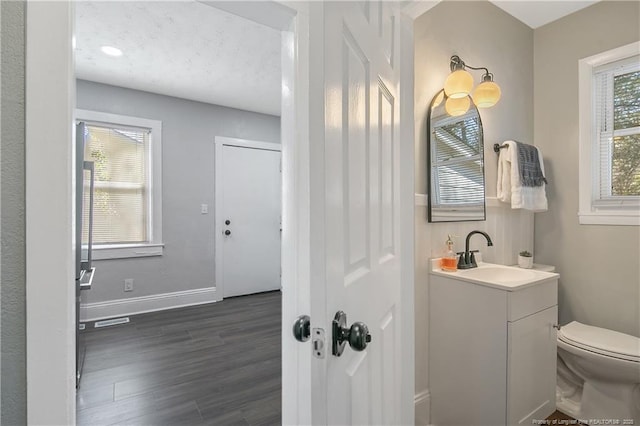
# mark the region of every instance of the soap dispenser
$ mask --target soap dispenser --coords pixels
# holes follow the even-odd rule
[[[456,254],[453,249],[453,241],[451,235],[448,235],[448,240],[447,238],[446,244],[447,248],[441,259],[440,265],[442,270],[448,272],[457,272],[457,258]]]

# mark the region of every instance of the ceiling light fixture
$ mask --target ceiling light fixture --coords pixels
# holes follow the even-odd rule
[[[123,55],[123,51],[115,47],[109,46],[101,46],[101,51],[105,54],[109,56],[118,57]]]
[[[474,67],[467,65],[458,55],[452,55],[450,62],[450,68],[452,72],[447,78],[445,82],[444,89],[445,93],[449,99],[463,99],[471,95],[474,103],[479,108],[486,108],[494,106],[499,100],[501,96],[501,89],[493,80],[493,75],[487,68],[481,67]],[[474,81],[472,75],[465,69],[467,68],[474,70],[485,70],[482,81],[472,92]],[[456,104],[456,106],[461,106],[468,103],[464,101],[460,104]],[[459,112],[459,108],[454,109]],[[465,111],[457,115],[464,114]]]

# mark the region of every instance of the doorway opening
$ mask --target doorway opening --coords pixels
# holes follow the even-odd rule
[[[281,247],[282,186],[280,152],[281,56],[282,32],[200,2],[146,3],[81,2],[76,4],[76,121],[85,125],[76,155],[94,165],[92,217],[93,263],[95,270],[91,285],[80,290],[78,356],[82,369],[76,398],[78,424],[115,423],[277,423],[281,421]]]
[[[282,33],[283,82],[282,86],[283,202],[282,266],[283,270],[283,366],[283,419],[288,423],[306,424],[322,422],[328,411],[339,413],[326,404],[329,395],[332,403],[342,403],[335,389],[346,390],[349,386],[328,386],[324,370],[328,363],[333,371],[344,366],[346,357],[316,361],[308,354],[313,342],[303,345],[296,343],[287,324],[293,324],[298,316],[308,311],[323,330],[329,330],[337,306],[326,307],[322,299],[326,289],[323,256],[325,239],[332,243],[328,253],[335,257],[340,252],[330,249],[344,241],[340,219],[332,221],[338,225],[326,239],[324,215],[327,202],[339,202],[345,189],[337,173],[326,172],[323,162],[327,128],[335,138],[339,131],[324,121],[325,89],[334,87],[327,79],[336,80],[338,87],[354,81],[354,96],[332,97],[332,106],[339,107],[336,101],[355,102],[353,125],[370,123],[361,119],[363,88],[373,86],[361,84],[363,80],[385,83],[369,73],[363,51],[375,50],[376,61],[390,62],[389,52],[395,52],[393,64],[411,64],[410,21],[404,18],[386,19],[371,2],[343,4],[310,2],[279,4],[280,13],[264,13],[263,3],[220,2],[221,7],[250,9],[249,15],[258,18],[273,17]],[[28,4],[27,25],[27,135],[26,139],[27,223],[27,351],[27,390],[29,423],[71,424],[74,420],[75,404],[73,380],[73,299],[70,293],[73,248],[71,223],[72,151],[65,143],[47,143],[52,140],[72,140],[74,79],[72,65],[72,2],[33,2]],[[390,281],[401,288],[402,307],[384,318],[398,321],[383,321],[383,325],[395,324],[394,332],[400,343],[385,345],[388,351],[399,351],[403,362],[397,368],[387,369],[400,387],[393,401],[404,425],[413,423],[413,328],[412,324],[413,270],[412,218],[413,210],[413,129],[411,68],[402,66],[402,100],[383,90],[376,91],[379,96],[364,96],[364,100],[397,105],[369,117],[394,117],[394,140],[398,145],[398,155],[393,157],[403,166],[393,168],[398,174],[394,202],[400,197],[399,215],[391,215],[401,223],[398,248],[402,251],[401,278]],[[349,61],[354,78],[338,78],[339,73],[323,74],[323,57]],[[367,34],[362,38],[340,23],[347,12]],[[371,369],[359,368],[363,374],[359,383],[368,389],[367,383],[382,383],[367,376]],[[335,55],[341,36],[350,55]],[[331,14],[334,23],[324,28],[322,12]],[[326,176],[332,177],[337,192],[323,185]],[[363,164],[359,151],[342,150]],[[356,309],[349,309],[350,320],[363,319]],[[378,42],[381,30],[388,42],[384,50]],[[361,357],[351,355],[357,366],[366,366]],[[333,283],[342,284],[343,280],[334,273]],[[363,135],[388,135],[377,130]],[[368,247],[381,248],[374,238]],[[354,226],[361,228],[355,217],[349,217]],[[361,187],[360,172],[353,180]],[[377,222],[367,221],[377,233]],[[361,142],[363,132],[358,130],[355,136]],[[332,154],[341,152],[332,145]],[[369,301],[365,298],[360,298],[361,305]],[[362,241],[362,232],[354,236]],[[49,227],[53,220],[59,227]],[[377,364],[386,357],[376,357]]]

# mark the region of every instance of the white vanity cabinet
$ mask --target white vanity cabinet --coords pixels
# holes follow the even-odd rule
[[[467,278],[466,271],[449,274],[434,270],[430,276],[429,293],[429,386],[431,397],[431,425],[531,425],[534,419],[543,420],[555,411],[556,357],[557,291],[558,274],[543,272],[530,282],[518,284],[479,283]]]

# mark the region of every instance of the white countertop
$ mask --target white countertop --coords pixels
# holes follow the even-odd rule
[[[483,262],[478,262],[478,267],[470,269],[453,272],[442,271],[439,264],[439,258],[431,260],[431,274],[459,280],[508,291],[517,291],[535,285],[557,279],[559,274],[536,269],[526,269],[515,266],[508,266]]]

